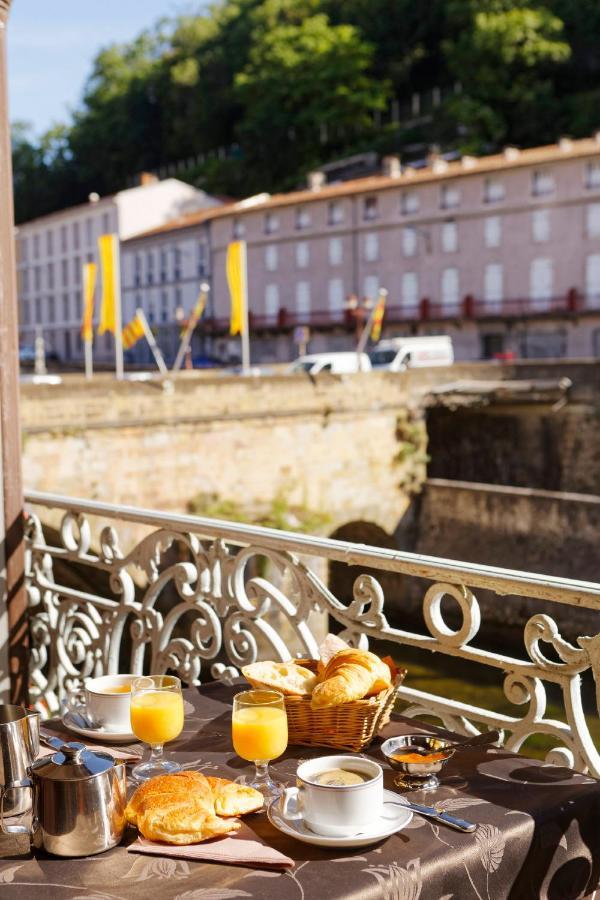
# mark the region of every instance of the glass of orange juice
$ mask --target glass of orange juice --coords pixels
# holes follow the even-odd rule
[[[287,747],[288,739],[288,725],[283,694],[276,691],[268,690],[250,690],[237,694],[234,698],[232,718],[232,736],[235,752],[242,758],[255,763],[255,772],[253,776],[243,776],[235,780],[239,783],[246,784],[260,791],[267,800],[279,797],[283,788],[272,780],[269,771],[269,762],[283,754]]]
[[[181,767],[178,763],[163,758],[163,750],[164,744],[178,737],[184,726],[184,711],[180,680],[174,676],[166,675],[143,676],[134,680],[131,686],[130,714],[132,731],[142,741],[151,745],[150,759],[135,766],[132,773],[136,780],[143,781],[155,776],[179,771]]]

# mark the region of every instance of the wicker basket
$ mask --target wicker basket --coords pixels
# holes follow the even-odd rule
[[[341,750],[360,751],[368,746],[381,728],[388,723],[398,689],[407,671],[403,670],[398,674],[394,686],[372,697],[324,709],[312,710],[309,696],[284,696],[288,721],[289,744],[316,747],[323,746]],[[294,661],[311,670],[316,672],[317,660],[298,659]]]

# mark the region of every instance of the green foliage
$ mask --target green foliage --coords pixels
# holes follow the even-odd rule
[[[210,518],[220,519],[290,531],[313,534],[323,533],[331,520],[328,514],[308,507],[302,504],[294,504],[289,501],[289,490],[280,489],[267,506],[260,508],[251,508],[236,501],[220,497],[212,493],[198,493],[187,502],[187,511],[192,514]]]
[[[15,123],[13,143],[17,221],[84,200],[90,191],[105,193],[122,188],[135,173],[204,154],[207,162],[188,168],[186,179],[210,191],[241,197],[260,190],[280,190],[296,186],[310,168],[342,155],[374,148],[379,153],[402,151],[405,146],[436,143],[473,152],[491,150],[505,142],[533,145],[556,139],[560,133],[586,134],[599,126],[600,59],[597,49],[600,32],[600,4],[595,0],[219,0],[199,14],[161,20],[128,44],[108,46],[98,53],[72,121],[34,139],[22,123]],[[448,100],[411,123],[374,125],[374,114],[385,110],[393,97],[407,108],[414,91],[430,96],[433,87],[445,87]],[[226,160],[216,155],[217,148],[238,148]],[[451,94],[456,81],[462,85],[461,93]]]

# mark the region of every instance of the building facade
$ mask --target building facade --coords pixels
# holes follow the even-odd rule
[[[98,238],[101,234],[116,233],[122,242],[138,233],[195,210],[215,206],[217,200],[176,179],[159,182],[151,176],[143,176],[141,185],[104,198],[91,194],[88,203],[57,212],[20,225],[16,233],[18,285],[21,345],[32,345],[37,335],[44,336],[46,349],[68,363],[82,359],[83,349],[80,334],[82,315],[82,272],[84,262],[98,262]],[[106,334],[94,340],[94,358],[100,361],[112,359],[114,354],[113,335]]]

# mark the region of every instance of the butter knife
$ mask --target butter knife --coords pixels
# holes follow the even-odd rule
[[[477,824],[455,817],[446,812],[438,810],[434,807],[419,804],[406,800],[396,802],[392,801],[384,801],[387,803],[406,807],[421,815],[443,823],[457,830],[468,833],[474,832],[477,828]]]

